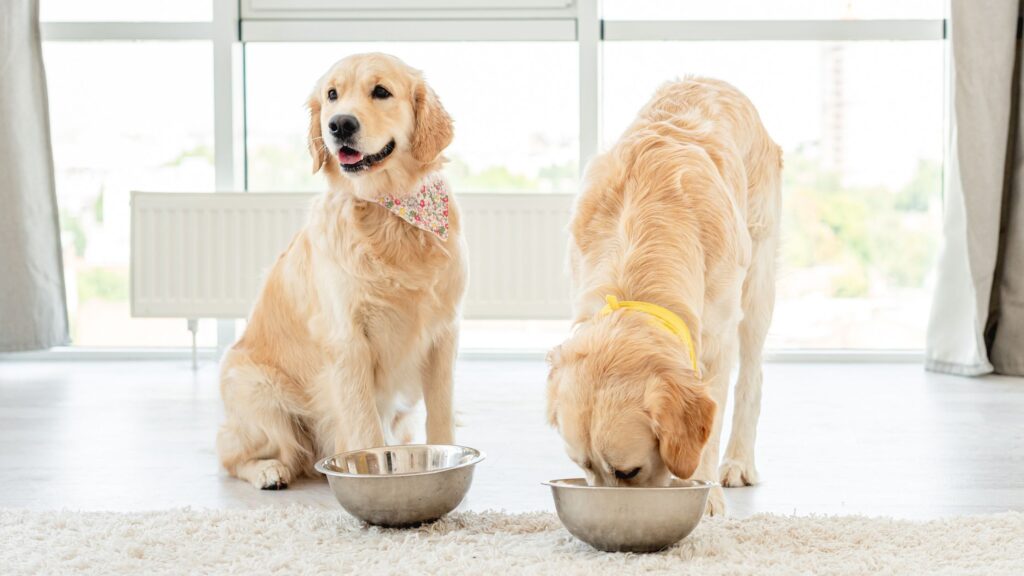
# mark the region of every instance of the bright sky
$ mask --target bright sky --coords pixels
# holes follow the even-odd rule
[[[745,92],[757,107],[770,134],[789,152],[802,144],[814,144],[822,139],[824,118],[837,110],[825,107],[825,94],[834,87],[827,69],[827,44],[818,42],[693,42],[689,43],[626,42],[607,44],[604,51],[605,73],[604,139],[606,146],[614,140],[657,85],[666,80],[689,73],[712,76],[729,81]],[[944,47],[941,42],[849,42],[842,46],[843,69],[839,79],[844,103],[841,110],[846,171],[851,182],[899,187],[911,176],[920,157],[940,161],[942,153]]]
[[[578,152],[577,48],[573,43],[502,43],[249,44],[247,58],[250,137],[263,142],[288,139],[300,146],[306,124],[303,104],[316,79],[336,60],[350,53],[377,51],[391,52],[424,71],[458,124],[452,152],[477,168],[498,164],[529,173],[544,165],[572,161]],[[755,102],[772,136],[788,150],[822,140],[824,117],[836,109],[825,107],[825,91],[831,89],[826,68],[826,44],[815,42],[619,42],[604,45],[603,146],[610,145],[658,85],[667,80],[694,73],[719,77],[735,84]],[[843,143],[847,173],[851,182],[899,187],[910,177],[920,158],[942,159],[943,51],[942,42],[863,42],[846,44],[843,49],[842,93]]]
[[[387,51],[422,69],[456,120],[456,139],[450,152],[478,170],[497,165],[531,175],[545,165],[571,163],[578,155],[577,47],[574,43],[461,42],[282,44],[247,44],[248,128],[251,141],[304,149],[305,99],[317,78],[334,62],[349,53]],[[209,137],[212,133],[212,85],[209,42],[53,44],[46,48],[55,113],[64,133],[88,134],[90,145],[76,148],[76,163],[97,165],[111,160],[102,136],[116,138],[125,131],[147,134],[146,122],[125,120],[152,117],[161,124],[161,136],[147,145],[158,148]],[[751,97],[773,137],[789,150],[818,143],[824,135],[823,119],[837,110],[825,107],[825,92],[833,86],[826,67],[826,45],[818,42],[609,42],[604,47],[603,146],[610,145],[657,85],[687,74],[703,74],[731,81]],[[854,42],[844,44],[842,74],[842,141],[848,182],[900,187],[911,174],[920,158],[942,159],[943,43],[935,41],[918,42]],[[940,18],[946,11],[942,0],[788,0],[782,1],[606,0],[606,18],[798,18],[813,17]],[[210,0],[90,0],[42,0],[43,19],[129,20],[133,19],[182,20],[209,18]]]
[[[247,53],[249,135],[263,143],[288,138],[301,142],[309,120],[304,105],[316,81],[333,63],[349,54],[373,51],[392,53],[423,72],[455,120],[456,139],[449,153],[479,168],[501,164],[515,171],[534,171],[541,166],[574,161],[577,155],[578,127],[577,51],[574,43],[514,43],[502,42],[377,43],[297,44],[248,44]]]

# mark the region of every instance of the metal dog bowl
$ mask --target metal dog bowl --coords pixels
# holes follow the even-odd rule
[[[667,487],[592,487],[582,478],[545,481],[551,488],[559,518],[572,535],[600,550],[611,552],[655,552],[671,546],[691,533],[703,518],[710,490],[717,484],[708,481],[674,479]]]
[[[317,471],[326,475],[336,498],[346,511],[369,524],[391,527],[411,526],[435,520],[456,508],[464,498],[470,486],[475,465],[485,458],[484,454],[472,448],[450,445],[405,445],[382,447],[353,451],[326,458],[316,464]]]

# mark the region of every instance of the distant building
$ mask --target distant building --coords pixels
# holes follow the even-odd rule
[[[823,170],[836,173],[841,183],[845,184],[847,179],[845,171],[845,135],[844,124],[846,115],[845,56],[845,46],[841,43],[827,43],[820,49],[823,68],[822,96],[822,126],[821,159]]]

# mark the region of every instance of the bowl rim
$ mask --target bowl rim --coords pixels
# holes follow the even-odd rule
[[[705,490],[719,486],[719,483],[711,481],[694,479],[680,479],[673,477],[673,480],[694,483],[689,486],[646,486],[642,487],[626,486],[591,486],[585,483],[586,479],[581,477],[556,479],[542,482],[542,485],[549,486],[553,489],[586,490],[593,491],[618,491],[645,492],[687,491],[696,490]],[[565,483],[569,481],[584,481],[583,485]]]
[[[436,474],[473,466],[486,459],[486,454],[482,451],[471,447],[453,444],[403,444],[399,445],[387,445],[353,450],[325,457],[316,462],[315,468],[318,472],[327,476],[349,478],[391,478],[420,476]],[[327,462],[339,458],[357,453],[399,448],[424,448],[426,447],[441,447],[456,448],[472,452],[474,455],[471,460],[455,466],[426,471],[389,474],[365,474],[346,472],[333,469],[327,467]]]

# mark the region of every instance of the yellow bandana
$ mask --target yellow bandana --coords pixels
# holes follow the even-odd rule
[[[666,330],[674,335],[686,346],[692,362],[693,369],[699,376],[699,371],[695,347],[690,330],[684,320],[670,310],[651,303],[639,301],[620,301],[612,294],[605,297],[607,304],[599,311],[598,316],[606,316],[619,309],[632,310],[645,313],[651,317],[651,324]]]

